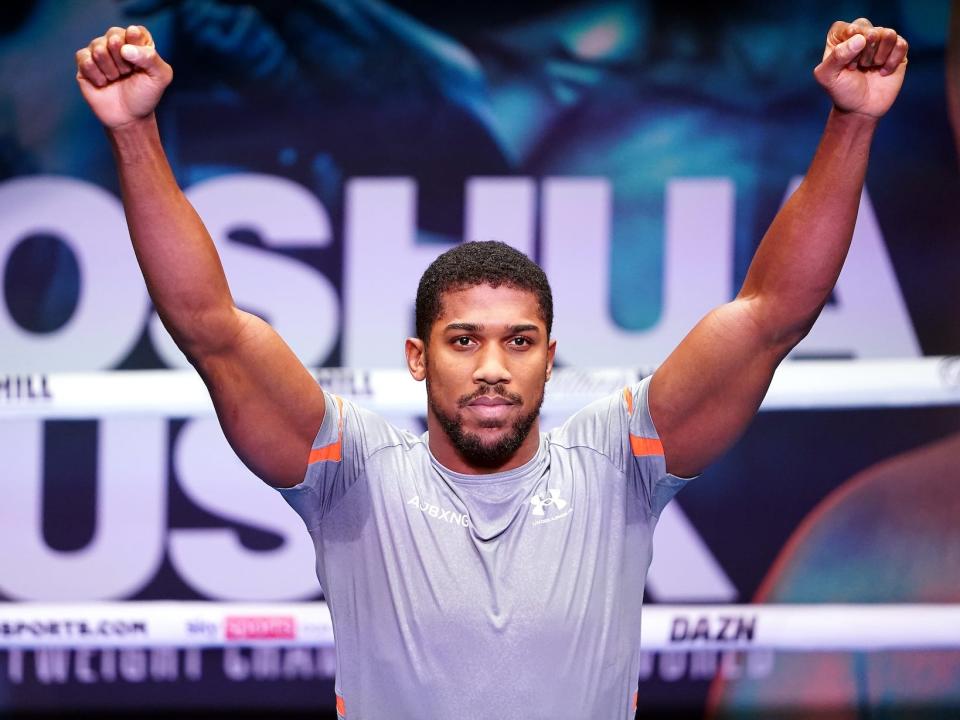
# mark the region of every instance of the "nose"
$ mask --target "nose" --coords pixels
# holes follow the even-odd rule
[[[497,343],[490,343],[476,354],[477,364],[473,376],[474,383],[482,383],[493,385],[511,382],[510,372],[507,366],[504,349],[500,348]]]

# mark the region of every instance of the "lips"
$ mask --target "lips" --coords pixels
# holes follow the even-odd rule
[[[471,401],[467,406],[474,406],[489,407],[507,405],[515,404],[505,398],[497,396],[481,396]]]
[[[505,397],[485,395],[472,399],[465,407],[468,412],[476,417],[481,427],[500,427],[512,414],[515,403]]]
[[[475,407],[473,408],[490,407],[497,407],[513,405],[523,405],[523,398],[518,394],[507,391],[505,387],[498,386],[478,389],[473,393],[459,398],[457,403],[460,408]]]

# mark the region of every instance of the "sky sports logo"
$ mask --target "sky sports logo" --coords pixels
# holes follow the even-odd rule
[[[225,621],[225,636],[228,641],[261,640],[292,640],[296,638],[296,625],[293,616],[228,616]]]

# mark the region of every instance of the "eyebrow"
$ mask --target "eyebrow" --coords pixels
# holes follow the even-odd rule
[[[483,332],[485,328],[484,324],[461,322],[449,323],[445,328],[446,331],[457,330],[467,332]],[[540,328],[534,324],[518,324],[507,327],[508,332],[512,333],[533,332],[539,332]]]

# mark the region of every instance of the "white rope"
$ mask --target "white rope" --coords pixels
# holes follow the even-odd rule
[[[0,418],[91,418],[115,415],[160,415],[182,417],[213,415],[213,407],[201,379],[191,370],[154,370],[0,376]],[[777,371],[761,410],[891,407],[960,405],[960,356],[889,360],[788,361]],[[322,386],[371,410],[387,414],[423,414],[426,403],[423,385],[412,380],[404,370],[362,370],[327,368],[314,371]],[[653,368],[590,370],[559,368],[548,385],[544,407],[545,413],[570,414],[602,395],[616,391],[650,373]]]
[[[0,603],[0,648],[75,647],[212,647],[265,645],[333,647],[333,635],[329,612],[324,602],[262,604],[201,602],[135,601],[79,604]],[[643,608],[642,649],[662,651],[773,649],[787,651],[819,650],[960,649],[960,605],[718,605],[680,606],[651,605]]]

